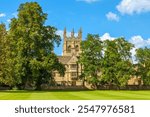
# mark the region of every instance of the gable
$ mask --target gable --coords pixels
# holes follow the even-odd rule
[[[71,56],[58,56],[59,62],[61,62],[63,64],[67,64],[68,62],[71,58]]]
[[[76,64],[76,63],[78,60],[77,56],[74,56],[74,54],[68,62],[68,64]]]

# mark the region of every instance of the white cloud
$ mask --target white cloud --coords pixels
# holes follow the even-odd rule
[[[7,14],[1,13],[0,12],[0,17],[5,17],[6,15]]]
[[[133,44],[134,44],[135,47],[131,50],[133,61],[135,64],[136,62],[136,58],[135,57],[136,53],[136,49],[146,47],[150,47],[150,38],[148,39],[144,39],[139,35],[135,36],[131,37],[132,38],[128,41]]]
[[[77,0],[75,1],[80,1],[88,3],[92,3],[100,1],[98,0]]]
[[[131,52],[132,60],[133,63],[137,63],[135,55],[136,55],[136,49],[138,48],[133,47],[135,48],[131,48],[133,49],[129,52]]]
[[[142,36],[138,35],[137,36],[133,36],[129,39],[127,40],[131,43],[134,44],[135,48],[141,48],[146,47],[150,47],[150,38],[146,39],[145,40]],[[113,40],[117,38],[115,37],[110,36],[110,34],[108,33],[104,33],[100,38],[102,41],[107,40]]]
[[[118,11],[122,13],[123,14],[130,14],[131,15],[135,13],[150,12],[150,0],[122,0],[119,4],[118,6],[117,4],[117,7]]]
[[[102,41],[107,40],[114,40],[115,38],[116,37],[111,37],[109,33],[105,33],[105,34],[100,37],[100,38]]]
[[[14,12],[14,13],[11,14],[16,18],[17,18],[18,12]]]
[[[63,31],[62,30],[58,30],[56,33],[56,34],[61,36],[62,39],[63,37]]]
[[[139,48],[146,47],[150,46],[150,38],[148,39],[144,39],[139,35],[135,36],[131,37],[132,38],[128,41],[134,44],[136,48]]]
[[[107,19],[113,21],[119,21],[119,16],[117,14],[110,12],[109,11],[106,15]]]
[[[55,33],[61,36],[62,39],[63,37],[64,31],[63,30],[59,30]],[[71,36],[71,32],[67,32],[67,37],[70,37]],[[74,33],[75,37],[79,36],[78,35],[78,33]]]
[[[7,19],[7,22],[10,23],[11,21],[11,19]]]

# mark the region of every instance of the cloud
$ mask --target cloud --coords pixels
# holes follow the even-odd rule
[[[92,3],[100,1],[98,0],[77,0],[76,1],[81,2]]]
[[[150,47],[150,38],[148,39],[144,39],[139,35],[135,36],[131,37],[132,38],[128,41],[133,44],[134,44],[136,48],[149,47]]]
[[[134,44],[135,48],[139,48],[150,47],[150,38],[146,39],[145,40],[142,36],[138,35],[137,36],[133,36],[129,39],[127,39],[130,43]],[[102,41],[107,40],[113,40],[117,38],[115,37],[110,36],[110,34],[108,33],[104,33],[100,38]]]
[[[129,42],[133,44],[134,44],[135,48],[139,48],[150,47],[150,38],[146,39],[145,39],[141,36],[139,35],[135,35],[137,36],[133,36],[129,39],[127,39],[128,41]],[[115,37],[110,36],[110,34],[108,33],[104,33],[100,38],[102,41],[107,40],[113,40],[117,38]]]
[[[56,33],[56,34],[61,36],[62,39],[63,37],[63,31],[62,30],[58,30]]]
[[[6,15],[7,14],[1,13],[0,12],[0,17],[5,17]]]
[[[136,36],[130,37],[132,38],[128,41],[133,44],[134,44],[135,47],[131,50],[133,61],[134,63],[138,62],[136,60],[135,54],[136,56],[136,49],[146,47],[150,47],[150,38],[148,39],[143,39],[142,36],[138,35]]]
[[[11,21],[11,19],[7,19],[7,22],[10,23]]]
[[[122,0],[119,4],[118,6],[117,4],[117,10],[123,14],[127,14],[131,15],[135,13],[150,12],[150,0]]]
[[[58,30],[56,33],[56,34],[61,36],[62,39],[63,37],[63,35],[64,31],[62,30]],[[67,32],[67,36],[70,37],[71,36],[71,32]],[[78,33],[74,33],[75,37],[79,36],[78,35]]]
[[[110,12],[109,11],[106,15],[107,19],[113,21],[119,21],[119,16],[117,14]]]
[[[100,38],[102,41],[109,40],[114,40],[115,38],[116,37],[111,37],[109,33],[105,33],[105,34],[100,37]]]
[[[18,12],[15,12],[11,14],[16,18],[18,17],[17,14],[18,16]]]

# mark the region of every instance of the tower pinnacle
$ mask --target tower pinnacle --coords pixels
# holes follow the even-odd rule
[[[66,28],[64,28],[64,34],[63,35],[64,39],[66,39],[66,35],[67,31],[66,33]]]
[[[71,37],[74,37],[74,28],[71,33]]]
[[[82,40],[82,28],[80,28],[78,32],[78,38]]]

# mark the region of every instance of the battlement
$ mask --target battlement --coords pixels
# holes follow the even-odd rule
[[[72,29],[71,34],[70,36],[67,36],[67,32],[65,27],[64,31],[64,35],[63,33],[64,40],[69,39],[78,39],[82,40],[82,29],[80,28],[78,32],[78,35],[76,37],[75,34],[74,29]]]
[[[63,37],[64,44],[63,42],[63,56],[69,56],[76,55],[77,56],[80,52],[80,44],[82,40],[82,29],[80,28],[78,32],[78,34],[79,35],[75,36],[74,28],[72,31],[70,36],[67,36],[67,32],[65,27]]]

